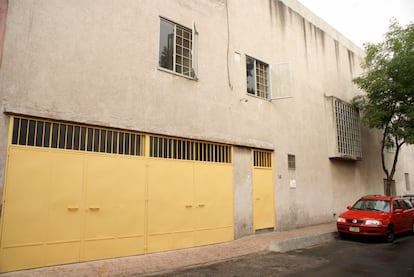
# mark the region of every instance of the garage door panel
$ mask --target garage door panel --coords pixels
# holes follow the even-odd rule
[[[186,162],[175,162],[160,160],[151,162],[149,166],[148,181],[148,231],[149,235],[185,231],[193,229],[193,209],[195,208],[193,198],[194,193],[193,182],[193,164]]]
[[[45,246],[45,250],[47,254],[45,260],[45,265],[53,265],[67,263],[78,262],[80,258],[79,247],[80,249],[80,240],[75,240],[71,242],[66,240],[67,241],[57,241],[54,243],[49,243]]]
[[[114,257],[120,255],[120,244],[125,250],[126,244],[121,242],[122,238],[128,237],[133,241],[140,242],[139,246],[131,244],[126,252],[144,253],[144,243],[142,239],[145,229],[145,163],[141,159],[102,157],[98,155],[91,155],[87,157],[86,175],[85,226],[85,243],[83,253],[83,259],[88,260],[109,257]]]
[[[156,234],[149,234],[148,239],[148,253],[152,253],[156,252],[172,250],[186,248],[195,246],[194,241],[194,232],[191,228],[191,230],[184,231],[172,233],[172,232],[168,233]]]
[[[7,188],[5,196],[6,202],[4,206],[4,221],[8,223],[4,227],[2,237],[2,246],[5,247],[17,245],[21,247],[32,244],[41,243],[46,240],[46,233],[48,206],[47,191],[48,193],[48,181],[49,163],[47,157],[47,153],[40,151],[34,151],[27,153],[19,149],[10,149],[9,154],[9,163],[6,184]],[[8,186],[7,184],[13,184]]]
[[[26,245],[26,247],[19,247],[3,248],[0,255],[0,272],[4,272],[22,269],[29,268],[44,266],[46,261],[44,253],[46,252],[46,245]]]
[[[202,229],[219,229],[233,226],[233,183],[232,178],[233,178],[231,165],[204,164],[200,164],[195,167],[196,196],[196,201],[199,215],[198,216],[197,228]]]
[[[83,180],[83,158],[81,154],[51,152],[49,156],[51,170],[50,179],[50,184],[48,192],[49,198],[49,221],[47,233],[47,241],[52,242],[69,242],[75,240],[80,241],[80,228],[83,211],[82,186]],[[52,248],[58,248],[56,246]]]
[[[197,245],[206,245],[210,244],[223,242],[230,241],[234,239],[234,233],[233,226],[227,226],[229,227],[215,228],[200,230],[200,229],[195,232],[195,240],[197,241]]]

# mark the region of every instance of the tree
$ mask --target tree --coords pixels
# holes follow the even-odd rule
[[[376,128],[382,130],[382,145],[381,149],[382,167],[385,174],[386,185],[385,190],[386,195],[391,195],[391,188],[401,147],[405,144],[414,144],[414,24],[410,23],[406,27],[402,27],[395,19],[391,19],[389,29],[384,37],[384,41],[379,43],[368,43],[364,44],[366,55],[365,59],[362,65],[364,72],[361,76],[353,80],[356,85],[365,92],[363,95],[358,96],[353,99],[353,103],[356,108],[360,110],[363,120],[369,128]],[[386,162],[385,151],[390,148],[394,148],[394,154],[391,166]]]

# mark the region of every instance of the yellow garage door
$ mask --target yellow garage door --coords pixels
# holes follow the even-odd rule
[[[190,141],[157,136],[150,136],[150,156],[163,159],[153,159],[149,160],[148,185],[148,252],[155,252],[233,240],[233,168],[231,162],[230,146]]]
[[[0,262],[2,271],[105,258],[144,253],[144,206],[145,185],[144,163],[137,159],[102,157],[72,153],[10,147],[3,219]]]
[[[253,150],[253,210],[254,216],[253,220],[254,230],[266,229],[275,227],[274,196],[274,188],[273,190],[274,182],[272,160],[272,152],[269,151]]]
[[[13,118],[9,143],[1,227],[0,272],[75,262],[168,250],[233,240],[233,204],[231,146],[151,136],[144,136],[136,133],[33,119]],[[146,156],[143,149],[149,149]]]

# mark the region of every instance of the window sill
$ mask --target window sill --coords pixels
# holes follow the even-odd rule
[[[265,101],[271,101],[271,100],[270,98],[266,98],[255,95],[247,92],[246,95],[250,97],[251,97]]]
[[[186,79],[194,81],[198,81],[198,78],[196,77],[190,77],[186,75],[175,72],[158,66],[157,69],[160,71],[168,73],[174,75],[185,78]]]

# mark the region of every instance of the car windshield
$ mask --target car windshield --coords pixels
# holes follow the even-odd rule
[[[390,212],[390,202],[386,200],[372,200],[362,199],[355,203],[355,204],[352,208],[352,210],[365,210],[383,212]]]

